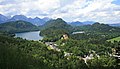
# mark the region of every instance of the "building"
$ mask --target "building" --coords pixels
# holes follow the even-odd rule
[[[62,35],[62,38],[61,39],[67,40],[69,38],[67,34]]]

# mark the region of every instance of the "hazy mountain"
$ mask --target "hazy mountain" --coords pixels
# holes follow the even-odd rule
[[[13,33],[18,32],[22,32],[31,31],[38,30],[37,26],[34,25],[29,22],[18,20],[20,21],[13,21],[0,24],[0,31],[8,32]]]
[[[35,25],[39,26],[45,24],[46,21],[37,17],[35,18],[31,19],[33,18],[28,18],[28,22],[30,22]]]
[[[109,24],[110,26],[119,27],[120,27],[120,23],[115,23],[117,24]]]
[[[75,22],[67,23],[70,24],[72,26],[80,26],[87,25],[91,25],[95,23],[94,21],[87,21],[81,22],[77,21]]]
[[[10,19],[7,21],[15,21],[19,20],[28,21],[28,18],[26,16],[22,15],[16,15],[14,16]]]
[[[38,26],[45,24],[45,22],[49,21],[51,19],[47,17],[46,17],[42,19],[38,17],[33,18],[29,18],[23,15],[14,15],[14,16],[10,18],[9,16],[9,18],[1,14],[0,15],[0,23],[3,23],[13,21],[18,21],[19,20],[26,21]]]
[[[52,19],[50,18],[46,17],[42,19],[45,21],[48,21]]]
[[[11,21],[15,21],[20,20],[26,21],[38,26],[41,25],[43,25],[46,21],[37,17],[35,18],[27,18],[26,16],[22,15],[16,15],[11,18],[12,19],[7,20],[7,22]]]
[[[0,15],[0,23],[3,23],[7,20],[9,19],[5,16],[1,14]]]
[[[29,18],[23,15],[14,15],[13,17],[9,18],[1,14],[0,15],[0,23],[2,23],[11,21],[15,21],[20,20],[29,22],[37,26],[45,25],[44,24],[48,21],[53,19],[47,17],[40,19],[42,18],[37,17],[33,18]],[[67,23],[70,24],[72,26],[80,26],[87,25],[91,25],[96,22],[92,21],[88,21],[82,22],[77,21],[75,22]]]
[[[71,22],[70,25],[73,26],[81,26],[85,25],[81,22],[77,21],[75,22]]]
[[[91,25],[95,23],[94,21],[86,21],[82,22],[84,25]]]

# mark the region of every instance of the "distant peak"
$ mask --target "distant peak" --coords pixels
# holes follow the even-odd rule
[[[95,22],[94,24],[101,24],[99,22]]]
[[[35,19],[41,19],[39,17],[35,17]]]
[[[1,14],[0,14],[0,16],[5,16]]]
[[[27,16],[21,15],[15,15],[12,17],[25,17]]]
[[[58,18],[55,20],[64,20],[62,18]]]

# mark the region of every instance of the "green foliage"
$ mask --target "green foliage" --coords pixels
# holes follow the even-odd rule
[[[112,53],[111,52],[111,46],[108,46],[107,42],[103,44],[97,42],[96,44],[94,43],[88,42],[90,41],[82,40],[76,40],[70,39],[63,42],[63,41],[56,42],[62,45],[58,48],[60,48],[65,51],[68,52],[72,53],[78,56],[83,56],[87,54],[89,54],[90,51],[94,51],[98,54],[100,55],[105,54],[106,54],[106,52]],[[61,44],[64,43],[64,45]],[[60,42],[62,43],[59,43]],[[109,45],[110,45],[110,44],[109,43]]]
[[[4,36],[0,35],[0,69],[49,69],[47,68],[52,69],[62,69],[60,68],[64,69],[68,68],[70,69],[74,69],[78,68],[78,69],[84,66],[84,67],[88,67],[87,66],[83,61],[79,61],[81,60],[75,58],[71,56],[72,57],[68,59],[70,60],[65,60],[68,58],[64,57],[64,53],[63,51],[59,52],[57,52],[53,50],[49,50],[48,51],[47,46],[40,42],[34,41],[30,41],[24,40],[20,38],[14,38],[6,36]]]
[[[116,59],[109,55],[112,53],[112,48],[120,47],[120,42],[116,42],[112,43],[105,40],[107,40],[111,38],[116,37],[120,35],[119,30],[119,28],[110,27],[110,26],[102,24],[96,23],[91,26],[92,25],[90,25],[86,27],[82,27],[81,29],[76,29],[79,30],[85,31],[85,33],[79,34],[72,34],[70,33],[74,30],[70,30],[71,26],[67,25],[63,20],[59,19],[56,20],[54,20],[50,21],[50,26],[48,25],[49,27],[42,30],[41,33],[44,37],[43,41],[56,41],[56,43],[60,46],[57,46],[57,47],[62,50],[59,52],[52,50],[42,42],[38,41],[30,41],[24,40],[20,38],[15,38],[7,36],[3,36],[4,34],[9,35],[8,33],[1,32],[0,35],[0,69],[97,69],[95,68],[102,69],[119,69],[119,66],[117,66]],[[91,55],[89,54],[93,54],[94,58],[95,59],[87,60],[87,65],[82,59],[80,59],[86,55]],[[69,39],[65,40],[64,39],[60,39],[63,34],[70,34],[69,37]],[[66,53],[72,53],[72,55],[68,56],[64,56],[65,54]],[[96,54],[100,56],[99,58],[95,56]],[[114,30],[110,31],[112,28],[114,28]]]
[[[92,69],[98,68],[99,69],[117,69],[115,68],[116,66],[116,60],[115,59],[110,57],[111,56],[103,55],[99,58],[97,58],[97,57],[93,59],[88,61],[89,68]]]

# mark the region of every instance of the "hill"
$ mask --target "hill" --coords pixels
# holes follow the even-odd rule
[[[104,38],[104,40],[109,40],[110,39],[120,36],[120,32],[119,34],[120,30],[120,28],[116,27],[109,26],[108,24],[102,24],[97,22],[91,25],[88,25],[76,27],[75,26],[74,31],[83,31],[86,33],[80,34],[75,34],[71,36],[75,39],[83,39],[94,38],[96,41],[96,39],[101,41],[100,42],[104,41],[103,40],[103,39],[102,40],[102,41],[99,39],[103,38]]]
[[[72,26],[68,25],[65,21],[60,18],[59,18],[55,20],[51,20],[47,22],[46,23],[46,24],[42,26],[42,29],[40,35],[51,38],[51,39],[55,39],[55,40],[61,37],[62,35],[67,33],[67,34],[71,33],[73,29]]]
[[[107,24],[101,24],[97,22],[91,25],[81,26],[75,28],[76,30],[80,30],[92,32],[103,32],[101,33],[110,32],[120,32],[120,28],[110,26]]]
[[[22,32],[31,31],[38,30],[37,26],[34,25],[28,22],[19,20],[20,21],[14,21],[8,22],[1,24],[0,25],[0,31],[8,32],[13,33],[18,32]]]
[[[61,29],[65,29],[69,30],[73,28],[65,22],[65,21],[60,18],[58,18],[54,20],[50,20],[45,23],[42,27],[44,28],[42,29],[46,29],[52,27],[53,27]]]

